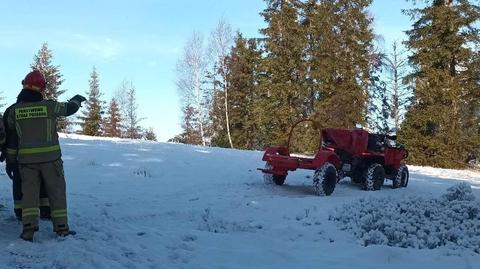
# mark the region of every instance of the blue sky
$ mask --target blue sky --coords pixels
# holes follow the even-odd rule
[[[59,65],[65,80],[63,87],[68,90],[60,99],[65,100],[78,93],[84,94],[88,89],[88,79],[93,66],[96,66],[100,79],[100,85],[105,100],[109,100],[124,79],[132,81],[136,87],[141,116],[146,118],[141,124],[146,127],[153,127],[160,141],[165,141],[181,131],[180,127],[181,113],[175,83],[175,66],[186,41],[194,31],[202,32],[206,38],[221,17],[230,22],[234,30],[239,30],[247,37],[259,36],[258,30],[264,26],[263,18],[258,14],[266,7],[262,0],[135,0],[90,0],[76,1],[44,0],[0,0],[0,89],[7,98],[6,103],[12,103],[21,87],[20,82],[28,71],[33,57],[43,43],[47,41],[54,54],[54,64]],[[401,9],[411,5],[402,0],[375,0],[370,12],[375,18],[375,31],[385,40],[380,44],[387,48],[393,40],[401,40],[404,36],[402,31],[407,30],[411,24],[408,18],[401,14]]]

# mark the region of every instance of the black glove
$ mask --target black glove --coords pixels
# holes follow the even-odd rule
[[[75,95],[72,99],[71,97],[70,101],[74,101],[79,103],[81,107],[81,103],[87,100],[86,98],[81,95],[77,95],[79,94]]]
[[[3,150],[0,155],[0,162],[2,162],[6,160],[7,156],[7,155]]]
[[[16,172],[16,165],[13,163],[7,162],[6,165],[6,174],[7,174],[9,178],[13,180],[14,178],[14,176]]]

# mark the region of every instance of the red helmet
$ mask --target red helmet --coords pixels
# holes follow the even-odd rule
[[[22,83],[24,89],[28,89],[37,91],[42,92],[45,90],[46,85],[46,81],[44,75],[38,70],[33,70],[32,72],[28,73]]]

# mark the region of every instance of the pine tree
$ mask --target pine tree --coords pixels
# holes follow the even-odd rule
[[[369,129],[375,132],[383,134],[387,134],[391,128],[389,124],[391,107],[389,90],[386,81],[382,78],[384,69],[386,65],[386,56],[382,53],[376,52],[372,54],[372,62],[369,81],[370,81],[368,88],[368,108],[367,121]]]
[[[357,123],[366,123],[368,107],[368,92],[372,82],[373,66],[375,60],[374,47],[373,19],[368,15],[368,9],[373,0],[326,0],[318,1],[310,0],[305,6],[305,24],[309,38],[308,55],[310,70],[309,78],[317,84],[313,95],[315,100],[316,119],[320,126],[351,128]]]
[[[45,98],[49,100],[58,100],[58,97],[63,94],[66,90],[60,89],[62,84],[64,81],[63,76],[60,72],[60,66],[53,65],[52,61],[53,59],[53,55],[52,51],[48,47],[48,43],[46,42],[42,44],[42,45],[39,51],[34,55],[33,62],[30,66],[31,66],[32,70],[40,70],[45,77],[47,83],[45,91]],[[59,131],[64,132],[68,131],[70,124],[71,124],[68,118],[63,118],[58,121],[58,126]]]
[[[138,117],[138,104],[136,98],[136,89],[132,82],[123,81],[118,93],[121,99],[120,104],[122,115],[123,120],[122,125],[124,128],[123,137],[134,139],[141,139],[142,129],[139,124],[144,118]]]
[[[464,97],[466,105],[462,108],[463,122],[465,130],[465,136],[470,137],[469,140],[464,142],[465,151],[467,156],[466,161],[470,164],[480,165],[480,91],[477,89],[480,81],[480,52],[476,51],[473,58],[472,58],[466,75],[471,79],[471,90]]]
[[[260,32],[266,37],[263,45],[265,52],[265,56],[261,64],[261,77],[258,90],[260,94],[258,106],[259,136],[267,140],[259,143],[264,145],[273,144],[285,144],[288,137],[288,132],[293,123],[299,119],[308,116],[304,107],[304,103],[308,96],[308,89],[305,81],[307,70],[305,55],[306,40],[304,31],[299,20],[299,7],[302,1],[296,0],[267,0],[267,8],[261,13],[268,26]]]
[[[469,112],[478,95],[478,81],[472,76],[476,67],[471,63],[475,55],[472,47],[478,44],[478,36],[479,32],[476,25],[480,17],[479,7],[462,0],[434,0],[428,2],[429,5],[423,8],[416,8],[407,12],[415,22],[412,29],[407,32],[409,39],[406,43],[407,47],[412,51],[409,61],[413,70],[407,77],[413,88],[414,97],[401,130],[401,138],[406,145],[410,152],[410,159],[412,163],[445,167],[459,167],[464,166],[472,151],[478,147],[478,115]]]
[[[45,91],[45,95],[46,99],[53,100],[57,100],[59,96],[65,92],[65,90],[60,90],[61,85],[64,81],[63,76],[59,71],[60,66],[56,66],[52,64],[53,56],[53,52],[48,48],[48,44],[49,43],[45,42],[37,53],[34,57],[33,62],[31,65],[32,70],[40,70],[45,77],[47,84]]]
[[[145,131],[143,135],[144,139],[150,141],[157,141],[157,137],[153,129],[153,128],[150,127],[150,128]]]
[[[235,45],[226,61],[229,72],[227,78],[230,93],[228,103],[230,110],[231,135],[235,148],[250,149],[261,149],[258,144],[258,132],[259,126],[257,114],[258,66],[261,60],[261,53],[257,47],[257,41],[254,39],[245,39],[239,32],[235,40]]]
[[[0,108],[1,108],[5,107],[6,103],[4,103],[5,99],[6,99],[4,95],[4,92],[2,91],[0,91]]]
[[[225,108],[225,95],[220,91],[214,91],[212,105],[209,116],[212,124],[211,133],[211,146],[227,148],[230,147],[229,138],[228,133],[226,129]]]
[[[102,117],[103,111],[103,101],[100,100],[102,94],[100,93],[99,84],[98,74],[94,66],[91,73],[89,82],[90,88],[89,92],[87,92],[88,98],[85,104],[85,108],[83,112],[83,116],[79,117],[82,121],[80,125],[82,126],[82,134],[92,136],[102,136],[102,125],[103,121]]]
[[[105,136],[110,137],[121,137],[122,135],[122,119],[120,109],[118,104],[115,98],[112,98],[109,105],[107,117],[106,116],[104,127],[104,132]]]
[[[185,144],[198,145],[202,143],[202,138],[198,126],[195,125],[198,124],[198,120],[194,118],[199,114],[195,112],[193,107],[188,106],[184,108],[183,115],[184,115],[182,124],[182,128],[183,132],[180,134],[169,140],[169,142],[173,142]]]
[[[392,52],[384,58],[387,71],[387,83],[388,93],[390,96],[389,104],[390,112],[390,116],[393,122],[391,125],[397,130],[399,130],[403,121],[405,112],[411,96],[409,89],[404,83],[404,79],[406,75],[406,67],[408,63],[404,55],[406,52],[401,51],[397,42],[394,42],[392,46]]]

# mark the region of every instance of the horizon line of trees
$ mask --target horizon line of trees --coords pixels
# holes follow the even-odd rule
[[[136,89],[132,81],[123,80],[108,104],[102,98],[103,94],[100,89],[100,84],[99,75],[94,65],[90,74],[89,83],[89,89],[86,93],[87,100],[83,105],[80,111],[80,115],[72,120],[65,118],[60,119],[57,127],[60,132],[70,133],[74,132],[80,134],[92,136],[109,137],[114,137],[157,141],[156,135],[152,128],[145,128],[140,125],[141,121],[145,119],[138,115],[138,103],[136,97]],[[36,69],[40,71],[44,74],[47,84],[45,91],[45,98],[49,100],[56,100],[67,91],[61,88],[64,81],[63,76],[60,71],[60,66],[52,64],[53,52],[48,47],[48,43],[44,42],[39,50],[33,57],[33,63],[29,66],[32,70]],[[79,126],[79,129],[74,130],[74,126]],[[0,107],[7,105],[2,103]],[[0,101],[5,99],[1,96]]]
[[[245,38],[239,31],[235,34],[226,20],[220,20],[206,42],[200,33],[194,31],[177,63],[177,88],[181,98],[183,132],[169,141],[198,145],[261,150],[270,145],[286,143],[289,129],[298,119],[313,118],[315,127],[353,128],[357,124],[361,124],[378,133],[386,133],[394,127],[398,132],[399,140],[410,152],[409,163],[451,168],[465,166],[471,161],[480,159],[480,62],[478,21],[480,17],[480,8],[466,0],[430,0],[403,13],[411,18],[412,27],[407,33],[407,40],[394,43],[388,53],[380,49],[373,27],[374,18],[368,12],[373,0],[265,0],[266,8],[261,14],[268,26],[260,30],[262,38]],[[306,153],[314,152],[318,146],[318,133],[308,126],[301,125],[295,133],[293,150]]]

